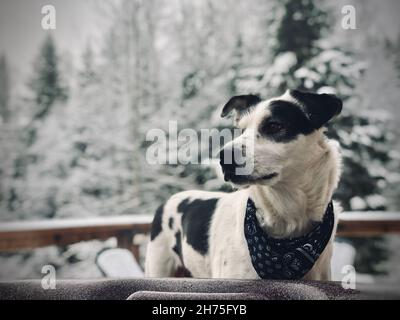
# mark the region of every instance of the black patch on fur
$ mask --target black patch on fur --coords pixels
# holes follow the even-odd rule
[[[177,212],[182,214],[183,212],[184,214],[185,208],[189,205],[190,201],[190,200],[191,199],[187,198],[185,199],[179,204],[177,208]]]
[[[300,134],[308,135],[315,130],[311,122],[297,105],[283,100],[277,100],[271,102],[269,107],[271,111],[271,115],[263,120],[259,128],[260,134],[265,137],[276,142],[289,142],[295,139]],[[276,132],[271,132],[270,127],[277,124],[283,128]]]
[[[193,277],[190,271],[186,268],[182,266],[180,266],[175,270],[174,277],[180,277],[191,278]]]
[[[181,233],[179,230],[175,235],[175,245],[172,249],[178,256],[181,262],[182,266],[179,266],[175,272],[174,277],[192,277],[191,273],[184,265],[183,257],[182,252],[182,238]]]
[[[175,246],[171,249],[178,255],[183,265],[182,250],[181,237],[181,233],[179,230],[175,235]]]
[[[162,217],[164,205],[162,205],[157,208],[157,209],[153,219],[150,235],[151,241],[153,240],[161,233],[162,229]]]
[[[303,105],[305,109],[304,111],[315,129],[318,129],[325,125],[327,122],[337,115],[341,113],[342,107],[342,101],[337,96],[330,94],[320,94],[308,92],[304,92],[296,90],[290,90],[290,95],[293,97]]]
[[[218,198],[214,198],[210,199],[195,199],[189,203],[188,199],[183,200],[178,207],[178,210],[183,213],[182,220],[182,230],[188,244],[192,246],[194,250],[198,251],[200,254],[205,255],[208,251],[209,247],[208,238],[210,221],[215,210]]]
[[[171,216],[169,219],[168,225],[171,230],[173,229],[174,220]]]
[[[241,95],[232,97],[224,106],[222,112],[221,117],[223,117],[227,116],[230,112],[234,110],[240,115],[246,111],[249,108],[256,105],[260,102],[261,102],[261,98],[255,95],[250,94],[248,95]]]

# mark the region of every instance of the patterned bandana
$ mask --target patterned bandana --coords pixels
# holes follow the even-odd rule
[[[256,216],[256,208],[254,202],[249,198],[247,204],[244,226],[244,232],[253,266],[260,278],[265,279],[302,279],[308,271],[309,272],[328,243],[331,236],[334,224],[334,215],[332,201],[329,203],[323,218],[321,222],[316,222],[312,230],[308,233],[302,236],[295,238],[278,239],[269,236],[260,226]]]

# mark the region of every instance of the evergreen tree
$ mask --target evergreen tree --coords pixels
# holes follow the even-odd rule
[[[67,97],[67,91],[62,82],[59,70],[59,58],[56,51],[56,47],[53,39],[49,34],[45,39],[45,40],[40,50],[40,53],[34,65],[34,75],[30,83],[30,86],[33,92],[36,109],[33,115],[34,119],[43,119],[49,112],[55,101],[64,101]]]
[[[237,40],[234,50],[233,55],[231,60],[232,62],[230,73],[230,78],[228,82],[228,91],[232,96],[238,94],[238,90],[239,90],[237,83],[240,79],[241,75],[240,76],[241,68],[244,64],[243,57],[243,41],[241,36],[239,33]]]
[[[8,66],[5,55],[1,55],[0,60],[0,124],[2,120],[3,121],[6,122],[9,118],[10,113],[9,106],[10,94],[9,73]]]
[[[80,72],[79,73],[79,81],[82,87],[90,86],[92,84],[97,81],[97,76],[95,68],[95,56],[93,52],[92,46],[88,43],[85,50],[82,55],[82,63],[83,65]]]
[[[392,78],[393,87],[387,87],[388,95],[395,91],[400,89],[400,33],[395,40],[386,40],[385,52],[386,54],[384,58],[391,62],[394,67]],[[398,210],[400,207],[400,140],[395,141],[395,145],[391,153],[396,160],[389,169],[391,172],[391,183],[387,189],[389,194],[394,200],[391,210]],[[395,137],[400,135],[400,111],[398,107],[398,97],[393,94],[393,98],[392,108],[389,112],[393,115],[392,120],[394,127],[393,129]]]
[[[11,189],[14,161],[20,148],[20,144],[18,140],[18,124],[15,123],[16,115],[11,113],[11,111],[15,112],[15,101],[11,102],[9,70],[7,60],[4,54],[0,58],[0,219],[4,219],[9,218],[8,214],[11,209],[8,207],[9,201],[13,197],[13,193]]]
[[[8,207],[17,214],[25,218],[30,216],[47,217],[52,218],[55,214],[57,209],[56,204],[56,198],[58,185],[62,185],[63,172],[61,167],[53,168],[49,163],[57,157],[53,147],[60,144],[67,139],[60,139],[63,133],[63,125],[65,121],[63,117],[64,104],[59,104],[60,108],[55,108],[58,102],[65,102],[67,98],[67,90],[63,83],[60,71],[60,62],[53,38],[48,34],[41,47],[39,55],[36,60],[33,67],[33,75],[29,83],[34,98],[24,102],[33,109],[25,109],[25,117],[29,119],[28,123],[21,130],[21,142],[24,146],[20,151],[14,162],[13,179],[13,184],[10,189],[12,195],[8,201]],[[51,114],[56,111],[56,115]]]
[[[359,109],[359,105],[363,103],[362,99],[354,96],[355,81],[360,78],[365,67],[363,63],[356,62],[352,54],[336,46],[330,37],[330,17],[329,13],[317,5],[315,1],[307,0],[300,1],[294,0],[275,1],[274,9],[278,18],[268,26],[277,31],[274,42],[266,42],[274,56],[260,80],[256,79],[255,83],[258,93],[267,96],[272,96],[281,94],[288,88],[320,92],[335,93],[344,100],[344,109],[342,114],[328,130],[328,135],[338,140],[342,147],[344,164],[342,178],[335,197],[340,200],[345,210],[386,210],[387,200],[381,195],[386,186],[389,173],[386,168],[390,160],[389,154],[390,143],[383,119],[377,119],[375,114]],[[383,248],[382,242],[378,239],[365,241],[361,239],[353,241],[359,250],[357,258],[357,270],[361,272],[379,272],[378,262],[386,258],[387,254]]]
[[[396,69],[398,72],[398,77],[400,81],[400,33],[396,41],[391,41],[387,40],[386,47],[390,55],[393,55],[394,59],[394,65]]]
[[[315,1],[307,0],[299,1],[283,0],[280,5],[284,8],[283,16],[279,22],[275,41],[272,46],[273,53],[276,55],[287,52],[295,52],[298,66],[309,60],[313,56],[319,53],[319,48],[314,43],[326,34],[329,24],[327,13],[320,9],[315,5]]]

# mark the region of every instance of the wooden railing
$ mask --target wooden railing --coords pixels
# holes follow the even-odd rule
[[[82,241],[95,240],[95,239],[104,240],[114,237],[116,238],[118,247],[129,249],[138,259],[139,255],[139,244],[134,242],[134,237],[139,234],[148,234],[151,226],[152,216],[146,215],[133,215],[129,216],[101,217],[82,219],[53,220],[14,222],[0,223],[0,252],[7,252],[25,249],[32,249],[52,245],[64,246]],[[350,237],[369,236],[374,236],[392,233],[400,233],[400,213],[380,212],[345,212],[340,215],[338,230],[338,236]]]
[[[133,242],[135,235],[140,234],[146,234],[150,232],[152,217],[148,215],[132,215],[130,216],[100,217],[83,219],[74,219],[54,220],[32,221],[14,222],[0,223],[0,252],[7,252],[25,249],[31,249],[53,245],[63,246],[83,241],[94,240],[106,240],[113,237],[117,238],[117,247],[129,249],[134,254],[137,259],[139,258],[139,245]]]
[[[339,215],[339,222],[336,235],[344,237],[363,237],[378,236],[387,234],[400,233],[400,212],[384,212],[373,211],[369,212],[344,212]]]

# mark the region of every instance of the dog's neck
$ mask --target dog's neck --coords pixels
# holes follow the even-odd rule
[[[329,140],[322,135],[315,135],[317,147],[313,147],[310,153],[302,153],[295,159],[293,168],[288,167],[282,174],[281,180],[272,186],[263,186],[255,185],[250,187],[249,190],[257,208],[257,217],[261,226],[272,236],[279,238],[296,237],[305,233],[312,227],[312,222],[321,220],[338,182],[340,173],[340,158],[337,143]],[[307,159],[303,156],[307,154]]]

